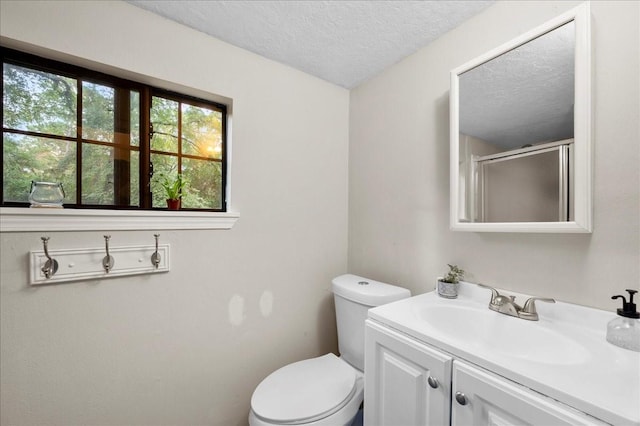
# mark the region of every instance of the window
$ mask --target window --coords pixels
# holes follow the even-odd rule
[[[85,69],[3,48],[3,89],[2,206],[28,206],[31,181],[62,182],[65,192],[65,207],[109,209],[166,209],[165,195],[158,179],[163,176],[175,178],[180,172],[187,184],[182,196],[182,210],[226,211],[225,191],[226,159],[226,106],[220,104],[167,91]]]

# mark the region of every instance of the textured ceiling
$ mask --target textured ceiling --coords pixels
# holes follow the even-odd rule
[[[208,34],[234,45],[295,68],[346,88],[354,87],[421,48],[492,4],[494,0],[438,1],[216,1],[127,0],[129,3]]]

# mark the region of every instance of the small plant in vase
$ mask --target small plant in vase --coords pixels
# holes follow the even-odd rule
[[[464,278],[465,271],[460,268],[456,265],[448,264],[449,270],[446,275],[442,278],[438,278],[437,289],[439,296],[447,298],[456,298],[458,295],[458,288],[460,279]]]
[[[158,181],[165,191],[166,196],[167,206],[169,210],[179,210],[182,194],[185,187],[186,183],[181,173],[178,173],[175,178],[162,174],[159,175],[159,179]]]

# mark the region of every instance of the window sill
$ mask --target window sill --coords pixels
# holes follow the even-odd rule
[[[200,212],[186,211],[100,210],[23,208],[3,207],[0,210],[0,232],[36,232],[73,231],[136,230],[211,230],[231,229],[239,217],[237,213]]]

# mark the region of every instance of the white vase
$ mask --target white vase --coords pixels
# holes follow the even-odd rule
[[[440,277],[437,282],[437,287],[438,295],[445,298],[457,298],[458,294],[458,290],[459,284],[457,283],[450,283],[441,281]]]

